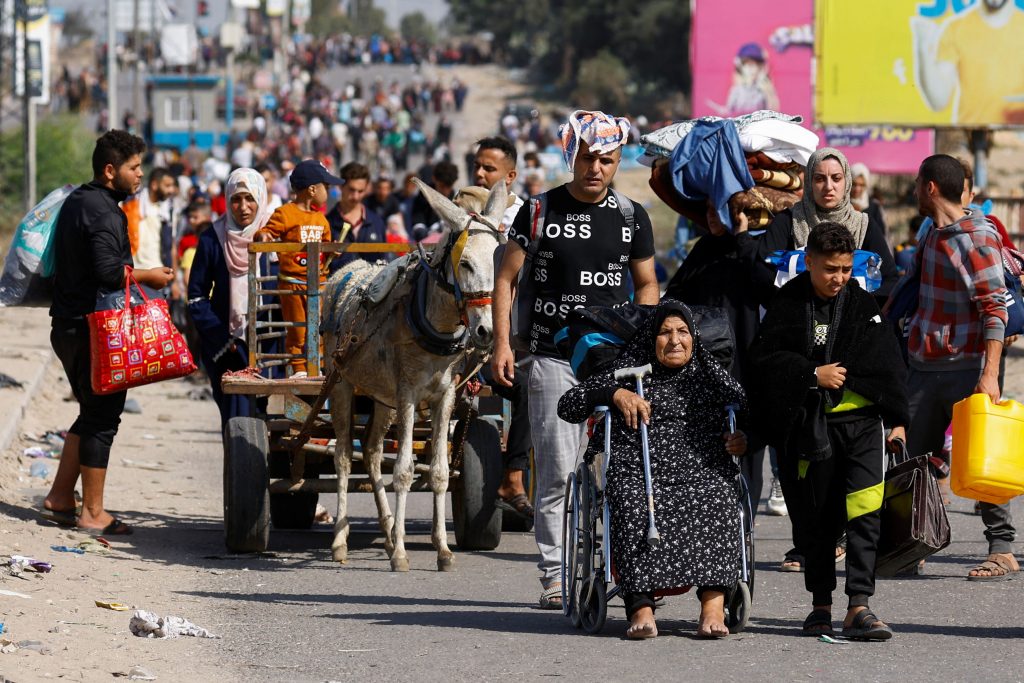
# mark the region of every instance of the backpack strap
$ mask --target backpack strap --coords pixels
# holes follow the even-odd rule
[[[530,210],[530,242],[526,254],[527,261],[531,261],[539,248],[539,243],[544,233],[544,226],[546,218],[546,212],[548,201],[547,192],[529,198]]]
[[[633,203],[630,199],[613,188],[611,188],[611,192],[615,199],[620,211],[625,219],[631,233],[635,232],[635,209]]]

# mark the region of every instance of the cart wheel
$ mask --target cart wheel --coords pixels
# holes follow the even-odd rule
[[[270,518],[274,529],[310,529],[314,522],[319,493],[315,492],[302,491],[293,493],[278,493],[270,495]]]
[[[743,631],[748,622],[750,616],[751,600],[751,594],[748,585],[740,580],[728,595],[728,600],[726,620],[726,625],[729,629],[731,633],[738,633]]]
[[[577,601],[582,627],[586,633],[593,635],[598,633],[603,629],[607,614],[607,595],[604,581],[592,575],[579,582]]]
[[[261,420],[245,417],[236,417],[229,420],[225,430],[224,443],[224,472],[223,477],[225,542],[228,550],[235,552],[261,552],[267,549],[269,537],[269,502],[267,464],[269,445],[266,427]]]
[[[452,509],[456,542],[461,550],[493,550],[500,544],[502,519],[501,510],[494,505],[502,475],[500,438],[494,426],[481,419],[474,419],[468,427],[463,450],[463,463],[460,478],[453,484]]]

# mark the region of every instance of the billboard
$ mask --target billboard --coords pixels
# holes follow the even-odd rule
[[[695,116],[711,115],[734,116],[764,107],[803,116],[809,128],[814,119],[813,100],[814,0],[790,0],[772,3],[761,0],[693,0],[691,41],[693,78],[693,112]],[[815,129],[824,144],[837,147],[847,155],[852,163],[863,162],[875,173],[915,173],[921,160],[932,153],[934,142],[933,132],[888,126],[863,126],[839,128]],[[875,47],[865,45],[863,52],[870,53]]]
[[[51,38],[51,24],[47,0],[0,0],[0,16],[3,20],[0,30],[0,42],[9,41],[13,43],[13,58],[7,66],[13,69],[13,89],[16,97],[23,97],[25,82],[25,28],[23,22],[27,18],[28,48],[28,77],[30,98],[35,104],[46,105],[50,102]]]
[[[816,0],[818,78],[816,90],[816,110],[821,121],[838,124],[865,124],[885,122],[897,125],[978,127],[1024,125],[1024,0]]]

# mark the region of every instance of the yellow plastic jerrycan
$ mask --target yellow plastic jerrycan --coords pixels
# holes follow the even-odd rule
[[[1002,504],[1024,493],[1024,405],[1012,400],[1006,400],[994,405],[988,395],[978,393],[954,404],[953,423],[951,478],[951,490],[959,496],[991,503]]]

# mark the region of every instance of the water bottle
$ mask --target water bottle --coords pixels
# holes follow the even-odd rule
[[[49,470],[45,462],[41,460],[36,460],[31,464],[29,472],[30,477],[45,479],[49,476]]]
[[[880,258],[873,254],[867,260],[865,277],[866,287],[866,291],[871,292],[878,290],[882,282],[882,276],[880,270]]]

